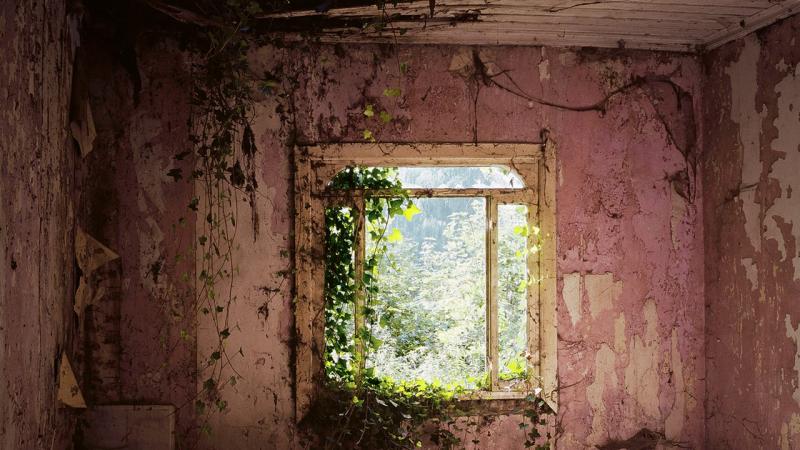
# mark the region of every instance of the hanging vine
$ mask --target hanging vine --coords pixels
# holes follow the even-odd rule
[[[365,197],[363,213],[370,250],[364,260],[363,279],[356,278],[355,253],[357,249],[358,211],[351,206],[330,207],[326,211],[325,331],[326,345],[324,359],[327,382],[304,422],[317,437],[322,448],[417,448],[428,442],[442,448],[461,448],[463,444],[460,435],[479,423],[465,418],[471,416],[483,416],[481,423],[491,422],[490,414],[470,412],[468,403],[458,398],[469,390],[460,384],[445,385],[422,380],[400,381],[377,375],[371,367],[364,367],[363,360],[381,345],[372,332],[377,320],[379,261],[387,256],[387,228],[394,217],[403,216],[409,220],[420,211],[396,178],[394,169],[350,167],[338,174],[331,183],[331,188],[345,191],[376,189],[394,194],[390,196]],[[540,431],[551,411],[542,398],[532,393],[523,400],[520,409],[525,448],[548,449],[550,436],[542,436]],[[354,336],[355,315],[363,314],[365,326]],[[356,309],[358,292],[363,292],[364,300],[362,311]]]
[[[208,4],[208,13],[216,19],[202,22],[199,34],[193,34],[192,46],[194,58],[191,64],[191,148],[174,155],[177,162],[186,159],[194,162],[192,171],[185,173],[178,167],[167,172],[175,181],[184,179],[195,185],[196,195],[186,206],[198,216],[197,241],[193,246],[197,256],[196,279],[185,281],[194,283],[194,296],[191,300],[197,314],[208,318],[215,336],[198,369],[198,378],[202,380],[202,388],[194,400],[196,411],[202,419],[199,428],[206,433],[212,432],[207,419],[213,411],[225,411],[228,405],[219,392],[226,386],[235,385],[240,376],[234,362],[237,356],[243,356],[243,349],[230,349],[227,343],[235,327],[230,320],[231,305],[236,301],[234,290],[238,268],[235,260],[238,208],[242,196],[249,201],[254,238],[258,233],[258,215],[256,202],[257,184],[254,159],[257,151],[252,125],[254,116],[253,80],[248,68],[247,55],[253,40],[247,33],[254,18],[261,11],[257,2],[246,0],[228,0],[218,5]],[[182,330],[181,337],[188,336],[188,331]]]
[[[253,132],[254,104],[253,88],[271,91],[276,85],[273,80],[262,80],[259,86],[254,83],[247,62],[248,51],[256,40],[251,31],[262,11],[258,2],[250,0],[229,0],[222,2],[203,2],[200,13],[152,0],[149,5],[179,21],[199,27],[200,33],[193,42],[191,149],[176,154],[174,159],[194,161],[194,169],[185,174],[179,167],[167,172],[172,179],[189,181],[197,187],[197,196],[186,206],[200,217],[195,248],[198,260],[193,302],[199,315],[207,317],[216,337],[199,368],[202,388],[194,400],[202,431],[210,434],[209,415],[229,407],[220,393],[225,387],[235,385],[240,377],[235,366],[236,356],[243,356],[243,349],[231,349],[227,344],[235,327],[230,321],[231,306],[236,300],[234,289],[238,269],[235,259],[239,197],[249,200],[253,235],[258,235],[258,214],[255,200],[258,190],[254,160],[258,150]],[[336,187],[344,189],[386,189],[397,191],[393,198],[366,198],[364,212],[368,233],[375,246],[365,262],[363,279],[357,281],[353,265],[355,225],[353,210],[339,208],[327,211],[326,330],[325,370],[329,381],[307,419],[326,448],[417,448],[427,441],[446,449],[463,444],[457,434],[463,425],[459,419],[467,415],[458,396],[464,392],[463,386],[443,386],[422,381],[396,381],[376,376],[369,368],[357,370],[358,359],[378,348],[369,328],[374,321],[377,267],[386,252],[385,238],[388,222],[397,214],[413,214],[415,206],[398,181],[391,179],[391,170],[351,168],[335,180]],[[524,400],[522,428],[525,447],[549,448],[549,436],[543,441],[539,431],[550,411],[542,399],[532,394]],[[367,325],[358,336],[352,337],[354,302],[358,290],[365,292],[364,317]],[[392,115],[367,104],[363,115],[384,125],[392,121]],[[399,88],[387,88],[382,94],[389,98],[401,97]],[[364,140],[377,143],[375,131],[364,129]],[[390,26],[385,10],[377,27]],[[397,60],[401,75],[406,72],[406,65]],[[378,8],[385,8],[385,1],[377,1]]]

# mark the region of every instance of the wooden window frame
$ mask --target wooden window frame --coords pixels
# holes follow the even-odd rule
[[[415,166],[480,166],[503,165],[515,170],[525,184],[524,188],[510,189],[485,188],[473,189],[407,189],[411,197],[485,197],[487,212],[486,242],[487,248],[487,360],[491,376],[491,390],[472,392],[461,399],[490,400],[513,400],[525,397],[529,392],[499,390],[498,367],[497,299],[495,289],[497,285],[497,208],[499,204],[525,204],[528,208],[528,223],[539,227],[538,252],[528,258],[528,268],[531,278],[539,282],[528,288],[528,317],[527,330],[538,329],[538,333],[528,333],[530,387],[542,389],[539,395],[557,412],[557,375],[555,193],[555,147],[551,140],[543,144],[334,144],[296,147],[295,153],[295,266],[296,294],[295,305],[296,349],[295,386],[297,420],[303,420],[324,381],[324,265],[325,208],[338,204],[347,205],[356,209],[357,248],[364,248],[363,215],[358,213],[366,195],[383,195],[380,191],[355,190],[333,192],[327,187],[335,174],[350,166],[408,167]],[[363,270],[363,258],[356,258],[356,278]],[[364,325],[362,316],[355,314],[356,327]],[[363,301],[363,292],[357,292],[356,302]],[[534,242],[535,236],[529,234],[529,248]],[[364,358],[358,358],[358,364],[363,366]]]

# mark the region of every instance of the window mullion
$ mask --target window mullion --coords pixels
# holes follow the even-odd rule
[[[496,391],[499,387],[499,381],[498,320],[498,304],[497,300],[498,280],[498,253],[497,249],[498,233],[498,204],[496,198],[487,195],[486,200],[487,215],[486,238],[487,251],[486,256],[486,346],[487,365],[490,377],[490,385],[489,390]]]
[[[356,378],[359,385],[362,379],[366,360],[364,339],[366,324],[364,311],[365,307],[364,270],[366,250],[365,219],[365,201],[363,195],[359,195],[354,198],[355,229],[354,250],[354,266],[355,288],[354,311],[354,327],[355,337],[354,341],[355,347],[354,352],[354,356],[356,367]]]

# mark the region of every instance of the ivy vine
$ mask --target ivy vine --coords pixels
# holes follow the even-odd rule
[[[365,197],[363,213],[371,250],[364,258],[363,280],[356,279],[355,252],[357,248],[357,210],[352,205],[331,207],[326,210],[325,330],[326,344],[324,359],[327,384],[320,392],[305,422],[316,435],[321,448],[389,448],[406,449],[422,447],[426,442],[443,449],[460,448],[463,444],[459,433],[476,422],[462,420],[470,414],[460,396],[469,392],[463,385],[453,384],[447,385],[421,380],[401,381],[377,375],[372,368],[361,365],[359,360],[377,349],[380,344],[371,333],[376,321],[377,284],[379,261],[387,256],[388,225],[394,217],[403,215],[410,220],[419,210],[397,179],[395,169],[350,167],[336,175],[331,184],[331,189],[352,190],[379,190],[392,196]],[[523,445],[541,450],[548,449],[550,436],[542,436],[540,429],[547,424],[547,415],[552,412],[541,398],[531,392],[522,402],[520,427],[525,437]],[[366,325],[355,335],[356,296],[363,291],[364,299],[362,312]],[[361,355],[356,351],[358,343],[362,346]]]
[[[197,196],[186,206],[201,218],[202,228],[192,249],[199,255],[195,280],[186,273],[184,281],[194,285],[193,306],[213,324],[216,339],[200,368],[202,388],[194,400],[202,431],[210,434],[209,415],[228,408],[220,390],[236,384],[239,377],[233,361],[244,351],[230,349],[227,344],[235,326],[230,323],[231,306],[236,300],[234,293],[237,265],[235,259],[239,197],[249,198],[254,230],[257,235],[255,156],[258,151],[253,131],[254,87],[268,92],[276,87],[275,80],[262,80],[258,86],[252,79],[246,58],[255,38],[249,33],[262,11],[258,2],[251,0],[228,0],[221,2],[203,2],[204,15],[214,20],[179,13],[156,0],[150,5],[182,21],[200,25],[201,34],[193,43],[191,107],[191,148],[175,154],[175,161],[189,160],[194,168],[188,173],[177,167],[167,172],[175,181],[186,180],[198,187]],[[457,433],[465,412],[459,396],[466,390],[461,386],[448,386],[422,381],[398,381],[380,377],[368,368],[359,369],[359,360],[379,345],[370,332],[375,316],[377,266],[386,253],[386,231],[389,220],[398,215],[413,215],[415,206],[390,169],[348,168],[334,180],[334,187],[342,189],[379,189],[395,192],[393,197],[368,197],[363,204],[367,230],[373,250],[364,260],[364,278],[357,280],[352,260],[355,247],[355,217],[353,209],[335,208],[326,211],[326,335],[325,370],[328,381],[307,418],[324,448],[417,448],[427,442],[447,449],[462,445]],[[522,424],[525,447],[549,448],[549,434],[543,444],[539,429],[545,424],[549,409],[542,399],[532,394],[525,399]],[[358,336],[353,336],[354,304],[357,292],[365,292],[363,314],[366,325]],[[367,104],[362,114],[384,126],[394,120],[389,112]],[[403,94],[399,88],[385,88],[383,96],[397,99]],[[374,130],[363,129],[364,141],[378,142]],[[401,75],[407,71],[407,64],[398,62]],[[189,332],[182,329],[181,337],[188,340]],[[384,9],[386,2],[378,0],[378,7]],[[385,12],[381,20],[389,24]],[[356,353],[356,344],[364,349]]]
[[[190,139],[192,148],[175,154],[175,161],[189,160],[194,168],[187,174],[177,166],[166,174],[176,181],[185,179],[196,187],[196,195],[186,207],[200,217],[196,243],[192,247],[197,256],[196,278],[184,273],[184,281],[194,286],[194,296],[190,299],[198,314],[207,317],[216,337],[197,372],[203,386],[193,401],[200,420],[199,427],[202,432],[210,433],[209,417],[212,412],[226,410],[228,406],[220,393],[224,387],[235,385],[240,376],[234,365],[235,358],[244,354],[242,349],[233,350],[226,344],[235,328],[230,319],[231,305],[237,300],[234,294],[235,280],[238,270],[235,260],[238,209],[241,197],[248,199],[253,221],[253,233],[257,235],[257,212],[255,198],[258,189],[254,161],[257,150],[253,129],[254,109],[253,82],[246,57],[253,41],[247,33],[254,19],[261,11],[258,3],[250,0],[229,0],[210,6],[216,21],[210,26],[201,27],[201,33],[193,35],[193,59],[191,64]],[[181,338],[188,339],[189,331],[181,330]]]

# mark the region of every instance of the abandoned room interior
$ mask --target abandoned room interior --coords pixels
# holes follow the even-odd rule
[[[154,449],[800,449],[800,13],[800,0],[3,0],[0,8],[0,449]]]

